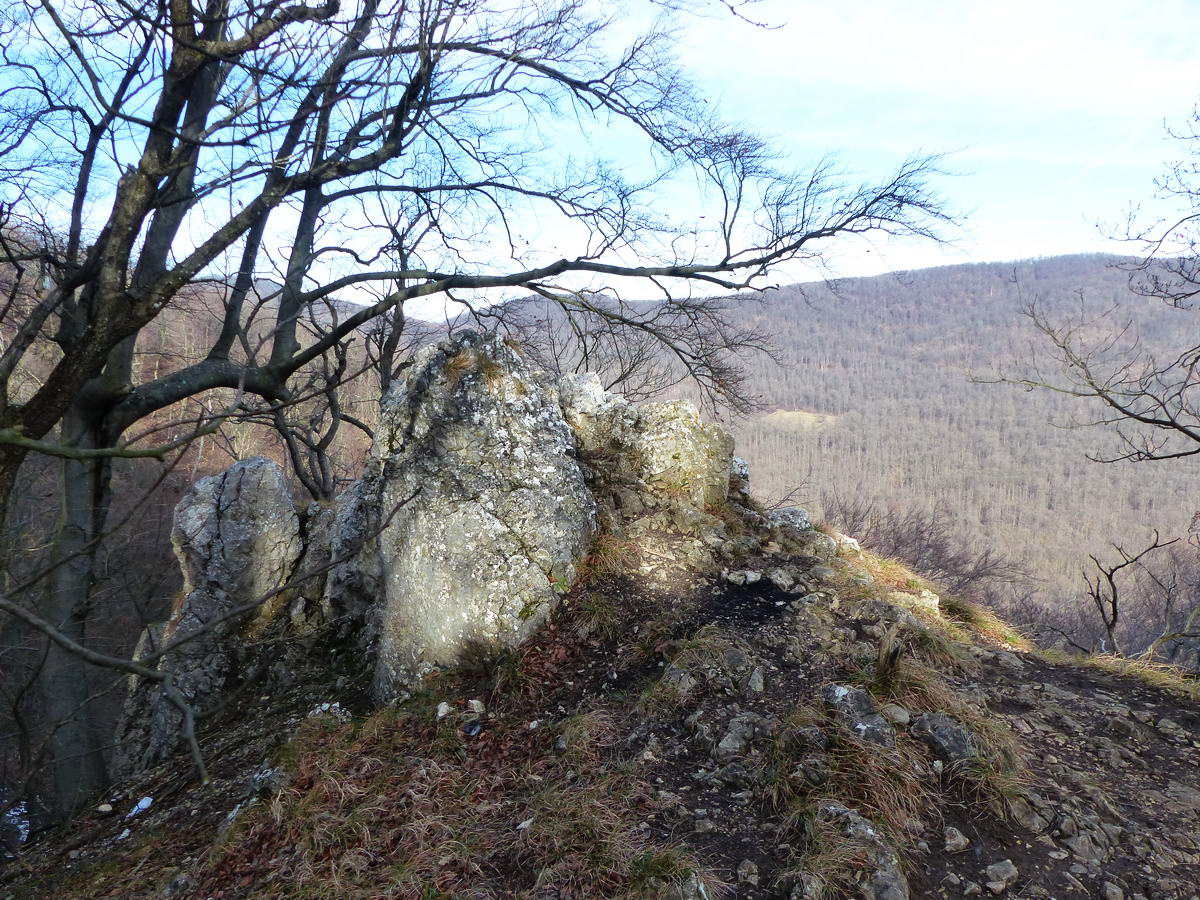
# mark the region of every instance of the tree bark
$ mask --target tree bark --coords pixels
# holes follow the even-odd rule
[[[58,821],[76,811],[109,782],[100,739],[93,718],[93,677],[95,670],[76,655],[51,642],[38,684],[47,751],[39,806],[47,821]],[[83,645],[95,578],[96,544],[107,512],[111,463],[104,459],[64,460],[60,461],[61,505],[52,558],[55,568],[50,574],[43,615],[68,637]],[[95,417],[80,403],[74,405],[63,420],[62,443],[86,449],[104,446]]]

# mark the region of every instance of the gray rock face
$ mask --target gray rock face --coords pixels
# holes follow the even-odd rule
[[[316,624],[329,620],[332,616],[331,611],[324,602],[325,571],[331,560],[331,537],[336,518],[336,508],[322,506],[314,502],[310,504],[303,517],[304,533],[304,552],[296,568],[296,574],[318,573],[301,581],[292,602],[289,615],[293,626],[298,632],[306,631]]]
[[[924,713],[914,719],[911,728],[911,733],[925,743],[941,761],[949,765],[962,762],[977,756],[979,752],[969,731],[955,720],[943,713]]]
[[[835,539],[830,536],[816,530],[799,532],[793,537],[782,537],[781,541],[784,546],[797,552],[826,562],[836,557],[838,550],[838,545]]]
[[[201,708],[223,691],[236,666],[241,636],[264,629],[287,602],[283,594],[274,594],[249,614],[220,622],[234,610],[261,599],[287,582],[302,552],[299,519],[282,469],[269,459],[257,458],[237,462],[223,473],[199,480],[176,506],[172,542],[184,575],[184,593],[169,623],[156,635],[152,633],[139,645],[141,657],[176,639],[206,628],[203,634],[179,647],[160,659],[158,669],[172,672],[174,685],[191,706]],[[135,685],[118,731],[117,770],[138,770],[166,756],[176,745],[182,719],[179,710],[164,699],[155,683]]]
[[[328,558],[333,564],[326,577],[323,595],[323,604],[330,616],[343,619],[350,628],[373,624],[370,614],[377,600],[382,596],[384,576],[378,541],[380,526],[379,496],[381,489],[378,470],[368,473],[348,487],[337,499],[330,528]],[[364,635],[369,643],[372,632]]]
[[[373,694],[382,703],[398,697],[427,673],[488,647],[515,646],[535,631],[576,578],[578,566],[602,523],[618,536],[643,541],[657,535],[682,536],[681,552],[691,564],[707,565],[729,536],[721,515],[758,515],[730,500],[731,479],[739,499],[747,484],[746,466],[732,462],[733,439],[725,429],[701,422],[696,407],[682,401],[637,406],[603,390],[595,375],[568,376],[555,383],[500,336],[461,332],[452,340],[422,349],[383,405],[367,470],[329,508],[314,503],[298,516],[281,469],[263,458],[239,463],[220,476],[198,482],[176,511],[175,545],[186,578],[186,596],[163,632],[148,633],[146,653],[279,587],[298,572],[320,571],[256,611],[189,643],[163,660],[185,697],[201,707],[222,692],[234,671],[250,659],[240,640],[245,631],[278,624],[297,636],[331,624],[328,634],[352,640],[374,673]],[[158,697],[154,685],[143,685],[131,699],[123,737],[132,754],[127,768],[138,768],[162,756],[173,745],[181,716]]]
[[[745,754],[755,740],[772,735],[779,725],[777,721],[765,718],[754,713],[740,713],[731,719],[724,734],[712,752],[713,759],[720,764],[728,764]]]
[[[708,505],[721,503],[728,495],[730,463],[735,443],[729,432],[719,426],[701,422],[698,410],[687,400],[647,404],[638,409],[641,439],[634,449],[644,480],[653,486],[660,486],[669,492],[682,493],[694,508],[702,510]]]
[[[621,454],[630,470],[651,492],[677,498],[692,509],[704,510],[705,506],[722,503],[729,494],[731,479],[741,471],[733,462],[734,441],[729,431],[717,425],[702,422],[695,406],[687,401],[667,401],[634,406],[619,396],[604,391],[595,373],[565,375],[558,383],[563,412],[583,453]]]
[[[732,495],[742,499],[750,498],[750,471],[748,462],[743,457],[731,457],[729,479],[729,490]]]
[[[287,581],[301,552],[298,515],[283,470],[271,460],[259,457],[235,463],[223,473],[199,480],[176,506],[172,542],[183,571],[185,598],[179,611],[168,626],[167,636],[187,632],[192,626],[273,590]]]
[[[880,713],[870,695],[864,690],[845,685],[831,684],[822,689],[822,700],[838,722],[859,739],[891,748],[895,743],[895,732],[893,727]]]
[[[595,496],[601,528],[615,536],[654,547],[665,534],[683,536],[686,545],[661,546],[660,550],[686,559],[689,564],[704,568],[714,562],[714,552],[728,545],[730,536],[721,515],[735,517],[751,528],[760,515],[746,506],[750,499],[739,492],[738,466],[732,461],[733,438],[723,427],[702,422],[694,405],[681,401],[635,405],[604,390],[595,374],[571,374],[558,381],[563,414],[574,433],[583,463],[588,486]],[[759,538],[746,538],[757,547]]]
[[[770,526],[777,531],[782,540],[795,540],[805,533],[813,530],[814,525],[807,511],[798,507],[782,507],[771,510],[767,513],[767,520]]]
[[[373,514],[380,534],[366,557],[333,578],[337,605],[347,606],[346,585],[358,584],[365,594],[379,577],[378,651],[373,693],[381,702],[393,698],[434,667],[458,663],[463,653],[478,645],[516,645],[538,627],[576,577],[576,566],[596,533],[596,507],[575,458],[575,441],[562,413],[556,387],[500,337],[461,332],[454,340],[421,350],[403,381],[385,400],[368,476],[339,514],[341,524],[359,532],[369,531]]]

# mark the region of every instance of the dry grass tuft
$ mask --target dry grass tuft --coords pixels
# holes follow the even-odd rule
[[[745,520],[733,510],[729,503],[707,504],[704,512],[722,521],[727,533],[732,537],[737,537],[749,534],[750,530]]]
[[[445,369],[447,378],[452,385],[456,384],[467,374],[475,369],[477,364],[477,354],[469,348],[462,348],[448,360]]]
[[[641,708],[671,708],[682,702],[687,695],[677,676],[686,675],[698,682],[703,682],[715,676],[733,675],[725,654],[735,651],[744,657],[748,654],[748,648],[744,642],[712,625],[707,625],[686,639],[659,642],[654,649],[665,657],[668,664],[663,675],[652,683],[643,694],[639,704]]]
[[[882,557],[865,550],[859,555],[855,555],[853,562],[855,566],[871,575],[875,582],[872,596],[889,601],[891,592],[916,593],[926,589],[938,595],[940,600],[940,615],[914,604],[905,607],[931,625],[937,625],[947,638],[969,643],[972,635],[983,637],[990,642],[1028,653],[1036,648],[1020,630],[1005,622],[985,607],[977,603],[946,592],[937,584],[915,573],[903,563],[895,559]]]
[[[936,669],[916,660],[900,656],[887,673],[880,673],[878,666],[858,672],[854,679],[863,684],[880,702],[895,702],[912,711],[918,712],[947,710],[961,704],[944,676]]]
[[[952,624],[942,620],[937,620],[927,613],[923,618],[927,627],[923,630],[908,633],[906,641],[915,657],[929,667],[957,673],[975,673],[978,669],[978,662],[969,654],[968,647],[970,642],[967,636],[961,634]]]
[[[204,897],[240,896],[370,898],[382,896],[436,898],[493,895],[617,898],[646,896],[653,879],[677,882],[700,867],[678,847],[649,840],[638,826],[655,807],[652,788],[639,780],[636,770],[614,761],[609,749],[618,729],[604,710],[593,709],[569,719],[560,729],[527,730],[523,717],[511,725],[495,722],[476,738],[465,738],[453,715],[438,721],[430,708],[439,697],[430,695],[350,724],[318,719],[304,723],[291,749],[293,779],[269,806],[250,810],[231,837],[200,869],[197,890]],[[566,737],[566,753],[555,751],[556,735]]]
[[[477,359],[477,366],[488,388],[495,391],[504,381],[506,369],[504,365],[484,353],[479,353]]]
[[[951,596],[942,596],[941,609],[950,618],[967,626],[971,631],[992,641],[1023,652],[1031,652],[1036,648],[1028,638],[1015,627],[1005,622],[989,610],[975,602]]]
[[[900,736],[896,747],[889,748],[861,740],[834,725],[821,710],[814,707],[801,707],[786,720],[768,751],[763,773],[768,798],[778,808],[785,810],[793,826],[805,821],[813,804],[822,800],[834,800],[858,811],[877,825],[900,845],[908,843],[910,835],[921,831],[923,817],[934,807],[923,747],[905,736]],[[816,756],[822,757],[829,768],[824,777],[815,783],[803,775],[804,763]],[[830,737],[830,747],[815,755],[807,736],[814,726]]]
[[[896,702],[912,712],[945,712],[972,732],[981,755],[946,774],[951,781],[961,786],[970,799],[1001,813],[1006,808],[1003,800],[1015,796],[1030,785],[1020,741],[1007,725],[966,702],[955,692],[946,678],[938,669],[919,661],[900,656],[882,678],[878,667],[860,672],[856,677],[880,702]]]
[[[559,728],[559,733],[566,746],[565,754],[573,761],[593,765],[601,763],[606,751],[611,749],[618,735],[618,730],[612,716],[603,708],[594,708],[574,715],[565,720]]]
[[[578,566],[577,583],[585,583],[593,581],[609,581],[631,573],[639,563],[640,557],[636,543],[616,536],[605,531],[597,536],[587,554]]]
[[[669,658],[679,645],[676,638],[689,627],[687,623],[692,622],[696,607],[696,601],[688,597],[674,604],[658,608],[652,616],[636,622],[635,627],[637,638],[636,642],[629,650],[632,662],[636,663],[657,657]]]
[[[805,890],[804,897],[811,900],[857,896],[860,889],[859,881],[873,854],[873,849],[865,844],[846,837],[835,821],[822,821],[809,811],[801,824],[803,852],[797,859],[778,874],[775,881],[779,888],[786,889],[803,880]]]
[[[607,593],[596,591],[586,591],[572,601],[572,609],[575,619],[575,632],[582,637],[594,636],[602,640],[606,640],[615,636],[627,622],[620,601]]]
[[[930,583],[917,575],[903,563],[893,558],[883,557],[864,549],[861,553],[853,556],[854,565],[871,576],[879,587],[887,591],[917,591],[926,588],[936,591]]]

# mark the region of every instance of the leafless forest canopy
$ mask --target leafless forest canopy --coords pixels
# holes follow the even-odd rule
[[[1137,340],[1143,349],[1165,352],[1184,344],[1192,314],[1129,292],[1128,276],[1107,257],[1084,255],[1041,259],[1012,264],[972,264],[774,291],[748,310],[758,329],[774,336],[782,365],[763,357],[750,358],[750,386],[761,396],[763,412],[735,423],[740,451],[751,463],[756,493],[777,498],[797,488],[799,501],[864,522],[863,505],[901,525],[907,515],[945,523],[957,544],[998,553],[1030,578],[999,593],[1018,620],[1035,621],[1049,607],[1057,624],[1094,636],[1094,614],[1087,605],[1080,571],[1091,567],[1088,554],[1114,558],[1113,543],[1140,550],[1158,529],[1164,537],[1185,537],[1197,507],[1193,490],[1198,469],[1194,458],[1157,462],[1103,464],[1089,460],[1120,452],[1113,429],[1087,426],[1101,410],[1067,395],[988,381],[1051,370],[1045,341],[1021,310],[1033,301],[1053,320],[1109,314],[1090,327],[1095,336],[1133,324],[1114,352]]]

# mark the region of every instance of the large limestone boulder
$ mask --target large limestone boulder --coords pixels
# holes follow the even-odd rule
[[[576,569],[597,531],[596,507],[575,457],[575,440],[562,414],[556,385],[501,337],[467,332],[420,352],[401,383],[385,399],[369,474],[339,515],[342,524],[363,534],[374,528],[379,534],[351,568],[331,573],[332,607],[349,605],[345,590],[381,590],[376,613],[378,632],[374,694],[378,700],[391,699],[433,668],[457,663],[477,646],[513,646],[529,636],[543,621],[576,576]]]
[[[288,601],[276,591],[290,579],[302,550],[299,519],[284,473],[277,464],[262,457],[237,462],[223,473],[199,480],[175,507],[172,542],[184,576],[184,592],[166,626],[148,630],[138,648],[141,658],[187,635],[199,634],[159,659],[158,669],[172,673],[174,686],[193,709],[200,711],[223,693],[239,662],[240,636],[262,629]],[[117,767],[126,771],[143,768],[168,754],[178,741],[182,716],[177,708],[163,698],[157,683],[145,681],[134,686],[118,736]],[[258,603],[248,612],[229,617],[235,610]]]
[[[734,443],[732,435],[721,426],[701,421],[697,408],[689,400],[646,404],[639,408],[640,439],[633,449],[643,479],[652,485],[685,498],[694,507],[701,510],[722,503],[728,495]]]
[[[694,403],[680,400],[633,405],[620,396],[605,391],[595,373],[565,375],[558,384],[564,413],[584,454],[617,459],[649,492],[672,498],[698,511],[725,502],[729,492],[734,443],[732,435],[719,425],[703,422]]]

